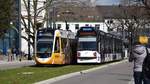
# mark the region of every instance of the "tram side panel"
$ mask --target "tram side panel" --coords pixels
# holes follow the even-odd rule
[[[75,57],[76,51],[76,43],[74,39],[62,39],[62,49],[65,57],[64,58],[65,64],[74,64],[76,63],[75,59],[76,61],[76,55]]]
[[[66,36],[62,37],[61,36],[60,46],[61,44],[60,48],[61,47],[60,57],[63,56],[62,58],[63,62],[62,64],[71,64],[72,62],[73,56],[72,52],[73,53],[72,49],[72,45],[73,41],[74,38],[69,37],[69,32]],[[67,30],[67,32],[68,32],[68,31]],[[65,34],[66,34],[66,33],[65,32]]]
[[[100,53],[101,57],[101,62],[107,62],[111,61],[120,60],[122,59],[122,48],[123,44],[122,46],[122,41],[119,37],[118,39],[116,36],[100,31],[99,30],[98,37],[98,41],[97,39],[98,43],[98,52]]]
[[[72,55],[71,64],[76,64],[77,62],[77,39],[73,39],[72,41],[71,39],[71,48],[72,54],[71,57]]]
[[[121,46],[122,42],[122,41],[120,37],[98,30],[95,33],[95,30],[93,30],[93,27],[82,27],[84,28],[80,31],[78,31],[78,44],[77,49],[78,47],[77,52],[77,62],[80,63],[96,63],[107,62],[111,61],[120,60],[121,58],[122,44]],[[92,40],[94,41],[96,45],[94,46],[94,50],[89,49],[88,46],[89,48],[92,44]],[[97,40],[94,40],[92,39],[96,39]],[[91,44],[88,44],[89,43]],[[91,60],[92,59],[94,60]]]

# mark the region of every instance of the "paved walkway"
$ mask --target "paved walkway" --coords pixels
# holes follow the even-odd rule
[[[121,62],[113,63],[106,65],[98,67],[83,71],[73,73],[65,75],[64,75],[57,77],[46,80],[41,81],[34,84],[134,84],[132,78],[132,64],[127,62],[128,61],[119,61]],[[82,76],[81,72],[84,73]]]
[[[26,60],[18,61],[20,60],[8,61],[4,61],[0,60],[0,65],[7,64],[14,64],[18,63],[29,62],[34,61],[32,60]]]
[[[21,62],[28,61],[27,58],[22,58],[20,61],[19,58],[14,59],[16,60],[12,60],[9,58],[8,60],[8,56],[0,55],[0,64],[9,63]]]
[[[34,60],[25,60],[27,59],[21,60],[22,61],[16,60],[8,61],[8,57],[7,56],[2,59],[0,59],[0,70],[9,69],[17,68],[27,66],[35,65],[35,64]]]

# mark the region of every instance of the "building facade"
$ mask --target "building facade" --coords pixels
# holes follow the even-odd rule
[[[21,42],[20,29],[21,31],[20,26],[20,0],[17,0],[13,1],[13,6],[12,4],[13,9],[13,13],[12,14],[13,18],[11,19],[10,24],[12,28],[9,28],[6,32],[4,36],[0,39],[0,45],[1,43],[0,48],[0,52],[5,55],[7,55],[7,50],[10,48],[17,48],[15,49],[20,50],[21,46]]]

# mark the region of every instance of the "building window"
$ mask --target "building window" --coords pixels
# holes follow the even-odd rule
[[[108,20],[107,22],[108,24],[112,24],[113,22],[113,20]]]
[[[59,30],[61,28],[61,24],[58,24],[57,27]]]
[[[75,29],[79,29],[79,24],[75,24]]]

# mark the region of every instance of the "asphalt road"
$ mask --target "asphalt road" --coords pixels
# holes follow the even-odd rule
[[[52,83],[53,84],[130,84],[132,77],[132,65],[126,61],[126,62],[121,63],[119,64],[113,65],[97,70],[87,73],[84,73],[84,72],[79,75],[76,75],[72,77],[62,80]]]

